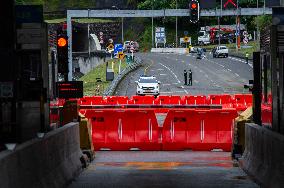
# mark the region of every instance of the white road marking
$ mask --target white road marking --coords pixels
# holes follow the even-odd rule
[[[156,69],[159,71],[163,71],[165,69],[158,68],[160,69]]]
[[[180,83],[182,82],[178,79],[178,78],[176,74],[168,67],[164,65],[161,63],[159,63],[159,64],[169,70],[177,80],[179,84]]]
[[[231,72],[233,71],[230,69],[226,69]]]
[[[196,80],[192,81],[195,83],[199,83],[200,82]]]
[[[160,92],[160,94],[172,94],[174,92]]]
[[[235,73],[236,76],[239,77],[240,77],[239,74]]]
[[[167,76],[167,74],[160,74],[160,76]]]
[[[171,86],[171,84],[161,84],[164,86]]]
[[[188,93],[188,91],[184,89],[184,91],[187,95]]]

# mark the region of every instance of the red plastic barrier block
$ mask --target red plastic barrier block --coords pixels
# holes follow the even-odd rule
[[[184,150],[188,149],[204,151],[209,151],[213,149],[222,149],[225,151],[230,151],[231,149],[233,129],[233,124],[234,120],[237,116],[237,111],[233,109],[227,110],[170,110],[165,120],[163,127],[163,150]]]
[[[160,105],[179,105],[181,104],[181,100],[180,96],[158,96],[155,100],[155,104]]]
[[[78,104],[81,105],[103,105],[104,103],[103,97],[101,96],[93,96],[91,97],[85,97],[78,100]]]
[[[154,96],[132,96],[131,102],[129,103],[134,104],[154,104],[155,99]]]
[[[171,104],[170,96],[158,96],[155,100],[155,104],[159,105],[166,104]]]
[[[262,123],[268,126],[272,126],[272,108],[271,104],[265,104],[264,106],[264,103],[261,107],[261,115]]]
[[[182,98],[183,104],[192,105],[203,105],[207,104],[207,100],[206,96],[185,96]]]
[[[194,110],[170,110],[168,113],[163,125],[162,139],[163,145],[163,150],[181,150],[190,149],[192,148],[187,148],[187,140],[188,136],[187,131],[187,125],[188,125],[193,114]]]
[[[244,94],[236,94],[234,97],[234,106],[238,111],[242,111],[246,110],[248,106],[246,104],[245,98],[246,98]]]
[[[225,95],[209,95],[208,98],[208,104],[211,105],[222,105],[224,109],[225,108],[233,108],[233,103],[231,95],[223,94]]]
[[[156,117],[153,110],[106,110],[100,111],[94,110],[90,111],[90,109],[88,114],[92,116],[91,120],[92,124],[92,134],[93,142],[95,150],[99,150],[104,148],[114,150],[129,150],[132,148],[137,148],[141,150],[160,150],[161,146],[159,142],[159,129]]]
[[[134,148],[138,148],[141,150],[160,150],[161,146],[159,142],[159,134],[160,134],[157,120],[153,110],[131,110],[130,112],[129,110],[127,115],[132,119],[129,120],[131,125],[135,125],[135,143],[131,146]]]
[[[126,96],[107,96],[109,97],[105,97],[105,104],[108,105],[117,105],[124,104],[128,104],[128,97]]]
[[[211,110],[208,115],[209,119],[207,120],[211,121],[207,123],[212,126],[216,126],[216,145],[214,145],[215,149],[222,149],[225,151],[231,151],[232,141],[233,137],[234,125],[234,121],[237,116],[238,115],[236,110],[230,109],[226,109],[228,110]]]

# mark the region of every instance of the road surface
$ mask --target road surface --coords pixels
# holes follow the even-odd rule
[[[208,52],[206,58],[201,60],[196,60],[196,54],[183,55],[173,54],[144,53],[146,54],[136,54],[145,61],[144,66],[129,74],[121,83],[116,91],[116,95],[131,96],[136,94],[136,85],[135,81],[139,80],[139,76],[144,74],[156,76],[159,81],[161,81],[161,90],[160,88],[161,95],[198,95],[202,94],[206,95],[211,94],[222,94],[226,93],[230,94],[247,92],[249,91],[243,89],[243,86],[253,79],[253,70],[251,64],[246,64],[245,61],[232,57],[226,58],[214,58]],[[187,70],[191,69],[193,73],[193,86],[184,86],[184,77],[183,73],[185,69]]]
[[[166,151],[160,152],[144,152],[140,151],[118,152],[113,152],[109,151],[105,152],[102,151],[97,153],[96,157],[93,163],[71,184],[70,188],[191,188],[232,188],[258,188],[259,186],[252,181],[237,165],[237,163],[231,160],[230,153],[224,152],[193,152],[189,151],[167,152]]]

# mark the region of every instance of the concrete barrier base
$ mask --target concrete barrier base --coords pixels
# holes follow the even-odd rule
[[[245,151],[242,158],[240,162],[241,167],[250,175],[254,177],[258,183],[262,185],[262,187],[280,188],[284,188],[284,135],[279,134],[260,126],[253,124],[246,124],[245,145]]]
[[[151,51],[153,53],[170,53],[183,54],[187,54],[189,53],[189,49],[187,48],[152,48]]]
[[[17,146],[14,151],[4,151],[0,153],[0,188],[20,188],[27,187],[31,188],[35,187],[48,188],[53,187],[57,188],[66,186],[82,171],[82,165],[80,161],[82,154],[80,149],[79,128],[78,123],[70,123],[61,128],[46,134],[42,139],[36,139],[29,141]]]

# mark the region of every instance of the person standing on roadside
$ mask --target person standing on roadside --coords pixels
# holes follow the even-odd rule
[[[184,72],[184,85],[188,85],[187,71],[185,69]]]
[[[249,53],[247,51],[245,55],[246,59],[246,64],[248,64],[249,58]]]
[[[192,73],[191,68],[188,73],[188,85],[191,86],[192,86]]]

